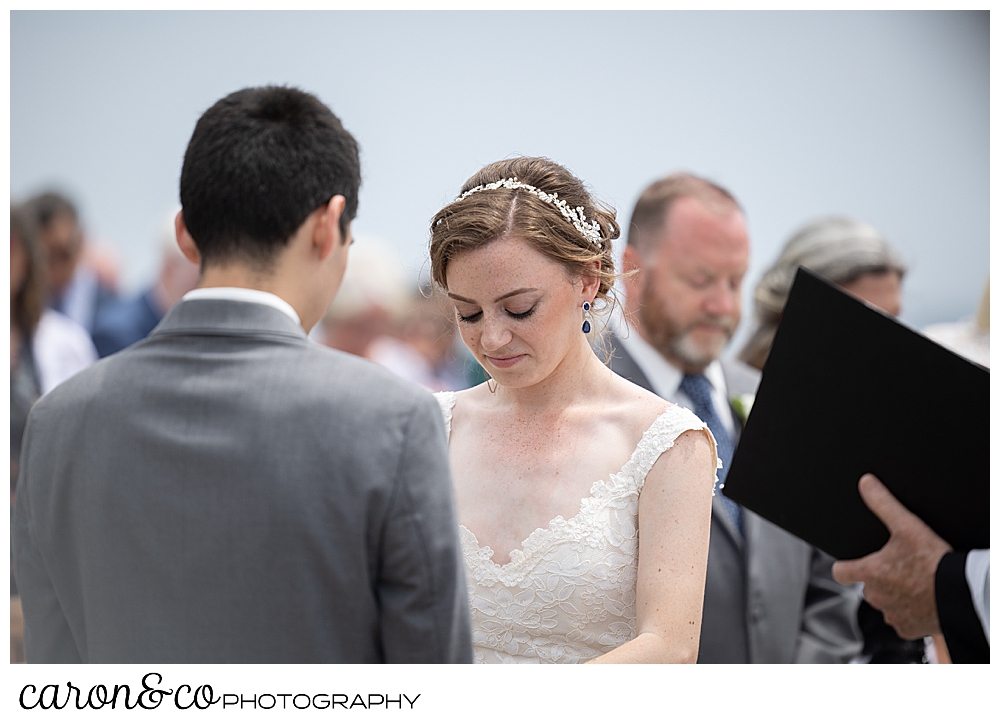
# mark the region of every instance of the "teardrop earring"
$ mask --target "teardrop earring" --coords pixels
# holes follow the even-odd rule
[[[592,328],[591,321],[591,316],[590,312],[591,308],[591,304],[585,301],[583,304],[584,320],[582,327],[582,332],[585,334],[589,334]]]

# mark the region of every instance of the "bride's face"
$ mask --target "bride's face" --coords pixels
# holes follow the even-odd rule
[[[456,309],[459,330],[465,343],[482,366],[498,383],[508,387],[525,387],[540,382],[550,375],[570,353],[579,351],[579,345],[585,341],[581,328],[583,320],[582,303],[593,299],[597,283],[572,279],[563,266],[547,257],[519,238],[506,238],[461,254],[449,262],[447,274],[448,293]]]

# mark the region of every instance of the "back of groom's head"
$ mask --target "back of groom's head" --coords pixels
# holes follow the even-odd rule
[[[346,203],[339,222],[343,242],[347,239],[347,226],[357,213],[360,167],[357,143],[351,134],[344,129],[339,119],[314,95],[290,87],[266,86],[239,90],[219,100],[201,116],[188,145],[181,172],[180,193],[184,222],[199,251],[202,265],[237,261],[264,267],[270,263],[309,215],[336,195],[344,195]]]

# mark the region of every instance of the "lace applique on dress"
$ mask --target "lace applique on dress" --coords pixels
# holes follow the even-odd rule
[[[629,460],[619,472],[593,484],[578,513],[571,518],[555,517],[546,528],[536,529],[510,557],[508,564],[496,564],[490,547],[480,547],[475,535],[460,525],[460,537],[467,570],[476,663],[581,663],[614,649],[635,637],[635,594],[638,557],[638,500],[647,473],[683,431],[708,429],[704,422],[684,407],[672,406],[659,416],[645,432]],[[442,409],[446,430],[450,434],[455,392],[434,393]]]

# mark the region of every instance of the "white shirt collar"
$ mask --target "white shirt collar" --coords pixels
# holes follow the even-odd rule
[[[667,400],[690,408],[693,403],[679,388],[685,374],[669,362],[654,348],[633,329],[625,327],[619,337],[621,344],[646,376],[655,394]],[[734,424],[728,401],[725,376],[720,360],[714,360],[703,373],[712,387],[712,402],[720,419],[731,434],[734,430]]]
[[[235,287],[209,287],[192,290],[182,297],[182,301],[201,300],[226,300],[262,304],[278,310],[285,314],[294,321],[297,325],[302,326],[299,316],[292,306],[276,295],[260,290]]]
[[[713,396],[720,392],[724,400],[726,396],[727,387],[721,361],[715,360],[707,367],[703,373],[710,383],[713,389]]]

